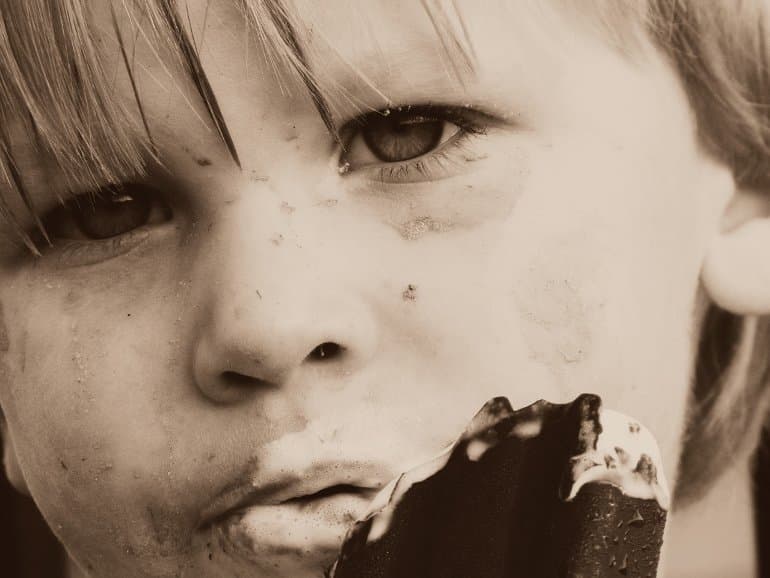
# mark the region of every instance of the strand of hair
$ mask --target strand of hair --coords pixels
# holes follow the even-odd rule
[[[154,150],[155,146],[144,109],[135,80],[133,70],[126,51],[123,37],[119,27],[116,14],[114,9],[114,5],[110,1],[110,7],[112,23],[116,36],[121,54],[127,73],[135,101],[137,105],[140,117],[144,128],[148,138],[150,147]]]
[[[162,13],[172,33],[177,46],[183,58],[184,62],[200,96],[204,102],[212,120],[231,157],[237,166],[241,169],[241,163],[235,145],[225,121],[217,100],[197,53],[194,48],[188,35],[184,29],[173,6],[173,0],[167,0],[161,3]]]
[[[328,131],[337,141],[341,140],[329,106],[316,83],[310,70],[303,50],[297,38],[297,34],[287,14],[279,2],[270,1],[266,2],[269,17],[281,40],[294,56],[293,67],[307,89],[312,101]]]

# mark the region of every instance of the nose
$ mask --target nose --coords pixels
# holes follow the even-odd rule
[[[233,403],[250,397],[254,392],[282,388],[291,383],[305,383],[312,387],[337,386],[341,380],[348,379],[371,358],[376,348],[377,336],[373,316],[362,295],[351,289],[359,284],[349,278],[355,269],[350,267],[341,246],[336,251],[328,242],[314,243],[305,236],[301,246],[289,243],[279,247],[270,241],[270,236],[253,231],[261,227],[243,226],[231,222],[226,229],[211,233],[205,250],[210,256],[199,275],[207,280],[200,310],[193,353],[193,372],[196,385],[206,398],[219,403]],[[338,254],[339,258],[329,258],[330,252]]]

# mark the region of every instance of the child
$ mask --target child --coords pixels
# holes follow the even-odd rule
[[[562,2],[379,1],[170,0],[3,0],[0,4],[0,88],[3,220],[0,226],[0,395],[6,475],[18,489],[31,495],[74,561],[88,576],[318,576],[332,562],[346,527],[394,475],[446,446],[487,398],[506,394],[516,408],[541,398],[564,403],[582,392],[598,393],[608,406],[636,417],[656,435],[676,495],[664,554],[670,574],[737,576],[750,570],[751,546],[714,548],[688,529],[725,511],[749,529],[750,507],[737,489],[748,486],[746,465],[767,407],[767,315],[770,311],[770,195],[770,62],[767,2],[673,0]],[[718,482],[724,473],[736,494],[724,496]],[[256,524],[239,524],[244,507]],[[700,561],[688,555],[700,543]]]

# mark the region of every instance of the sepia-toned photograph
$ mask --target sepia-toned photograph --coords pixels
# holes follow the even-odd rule
[[[762,578],[770,576],[770,0],[0,0],[0,575],[4,578]]]

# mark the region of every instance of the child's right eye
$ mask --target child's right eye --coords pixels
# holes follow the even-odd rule
[[[85,193],[68,200],[66,204],[54,210],[43,219],[43,223],[51,240],[102,240],[120,236],[142,227],[165,222],[171,218],[171,210],[162,202],[160,193],[147,185],[135,183],[128,183],[104,188],[96,192]]]

